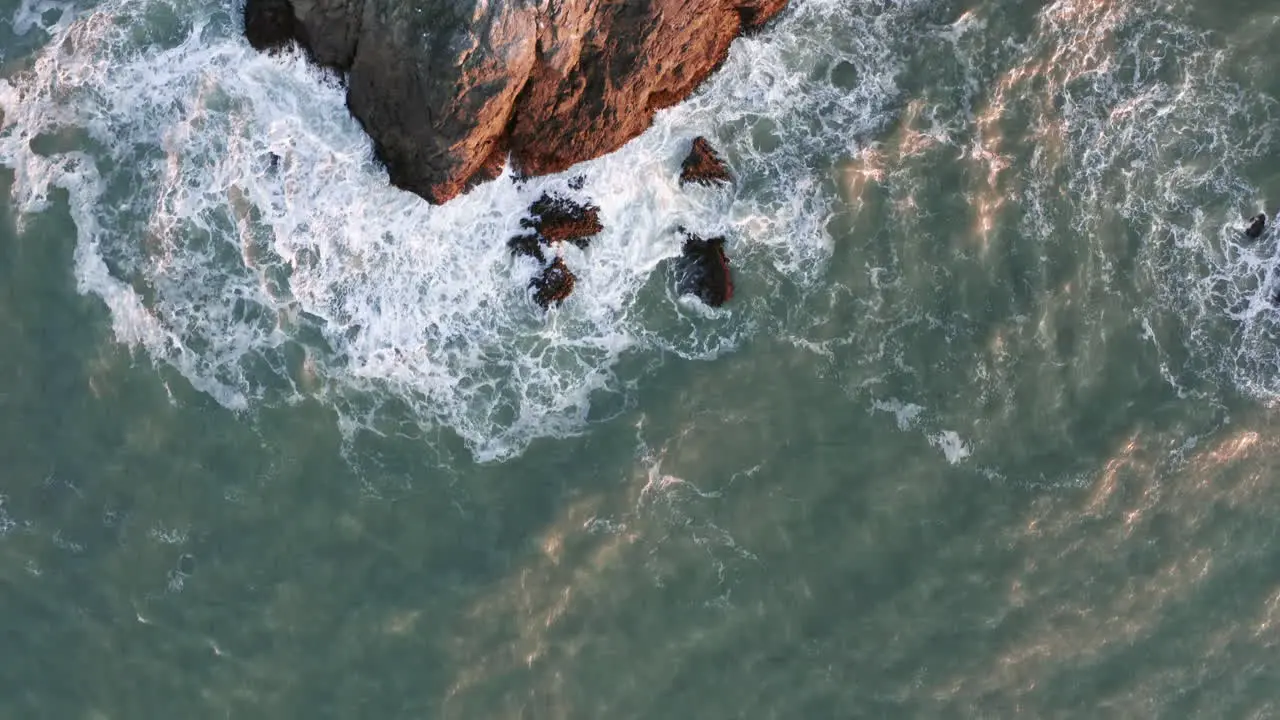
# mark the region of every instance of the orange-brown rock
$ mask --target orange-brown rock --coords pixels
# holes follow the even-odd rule
[[[591,237],[601,232],[604,228],[599,219],[599,208],[595,205],[578,203],[570,199],[550,194],[544,194],[529,208],[534,218],[521,220],[522,226],[533,230],[549,243],[569,241],[580,247],[585,249]]]
[[[731,183],[732,179],[728,167],[705,138],[698,137],[693,140],[689,154],[683,162],[680,180],[680,184],[694,183],[704,185],[711,185],[719,183]]]
[[[557,258],[530,282],[530,288],[534,290],[533,300],[544,309],[549,309],[552,305],[559,306],[572,292],[576,283],[576,277],[565,264],[562,258]]]
[[[520,172],[535,175],[562,171],[575,164],[616,150],[649,127],[654,113],[685,98],[726,58],[732,41],[741,33],[759,28],[782,9],[787,0],[260,0],[247,0],[245,8],[246,37],[258,49],[269,50],[297,41],[318,63],[346,74],[349,109],[367,131],[394,184],[434,202],[444,202],[489,177],[508,152]]]
[[[591,238],[603,230],[599,217],[599,209],[596,205],[579,203],[563,196],[545,193],[530,206],[531,218],[521,219],[521,226],[530,232],[512,237],[508,242],[508,246],[514,254],[526,255],[544,263],[546,259],[543,248],[559,242],[570,242],[584,250],[588,247]]]

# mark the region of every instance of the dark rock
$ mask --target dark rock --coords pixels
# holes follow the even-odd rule
[[[734,289],[729,260],[724,251],[725,238],[721,237],[705,239],[681,229],[686,236],[681,257],[679,287],[681,293],[695,295],[708,306],[719,307],[732,298]]]
[[[508,246],[513,255],[523,255],[535,259],[541,264],[546,264],[546,259],[543,247],[548,244],[545,240],[535,233],[515,236],[509,239]]]
[[[728,167],[705,138],[698,137],[693,140],[689,154],[683,162],[680,178],[680,184],[695,183],[703,185],[711,185],[721,183],[731,183],[732,179]]]
[[[530,282],[530,288],[534,290],[534,301],[543,308],[547,309],[553,304],[558,307],[573,291],[576,281],[576,277],[565,265],[562,258],[557,258]]]
[[[245,35],[251,46],[261,52],[275,52],[285,49],[300,38],[302,30],[297,22],[293,7],[289,0],[250,0],[245,7]]]
[[[614,151],[649,127],[654,113],[687,97],[727,56],[730,44],[741,33],[761,26],[781,11],[787,0],[618,0],[582,3],[485,0],[245,0],[245,35],[254,47],[267,51],[297,41],[317,63],[346,74],[349,109],[372,138],[376,155],[387,167],[392,183],[434,202],[446,201],[490,176],[510,153],[514,169],[531,176],[559,172],[579,162]]]
[[[586,179],[584,175],[577,175],[569,180],[568,183],[569,188],[573,190],[582,190],[585,185],[585,181]]]
[[[589,246],[590,238],[604,229],[598,218],[599,208],[590,204],[583,204],[561,196],[544,193],[529,209],[533,217],[521,219],[521,226],[533,232],[512,237],[507,243],[513,254],[526,255],[545,263],[544,246],[550,247],[553,243],[570,242],[584,250]]]
[[[1252,218],[1248,227],[1245,231],[1245,235],[1253,239],[1260,238],[1265,229],[1267,218],[1266,213],[1260,213]]]
[[[589,238],[604,230],[599,218],[599,208],[591,204],[582,204],[564,197],[544,193],[529,209],[534,218],[521,220],[522,227],[532,229],[548,243],[568,241],[584,249],[589,245]]]

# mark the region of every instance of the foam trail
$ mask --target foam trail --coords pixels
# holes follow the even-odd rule
[[[15,173],[14,199],[23,215],[46,209],[53,187],[67,190],[78,236],[74,267],[80,290],[104,300],[118,340],[143,349],[228,407],[243,411],[313,395],[333,406],[348,437],[409,422],[452,428],[481,461],[510,457],[535,438],[581,431],[595,393],[624,391],[613,369],[623,355],[661,349],[691,358],[714,358],[759,329],[764,299],[713,312],[675,296],[663,261],[679,253],[678,224],[728,234],[737,272],[745,276],[768,266],[804,285],[819,277],[831,244],[825,226],[831,202],[822,192],[823,157],[838,154],[881,125],[892,111],[900,46],[918,2],[866,13],[862,5],[822,1],[800,2],[767,34],[738,42],[722,72],[691,102],[661,114],[650,132],[614,155],[578,167],[607,228],[588,251],[563,251],[579,279],[573,299],[545,317],[525,298],[534,264],[510,257],[504,245],[530,201],[547,188],[567,190],[566,176],[515,184],[505,177],[439,208],[388,186],[385,172],[371,160],[370,143],[346,112],[340,86],[296,57],[268,58],[249,49],[229,7],[197,2],[107,2],[43,25],[44,0],[20,8],[14,25],[49,33],[30,67],[0,84],[4,120],[0,160]],[[717,137],[747,182],[738,191],[683,191],[676,185],[677,164],[689,138],[701,132]],[[818,70],[842,62],[856,67],[862,80],[854,91],[837,88]],[[820,126],[798,121],[822,107]],[[804,47],[829,41],[829,47],[814,55]]]

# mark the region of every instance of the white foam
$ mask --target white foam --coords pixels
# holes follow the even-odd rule
[[[918,2],[872,18],[838,1],[800,2],[768,33],[738,42],[722,72],[691,102],[660,114],[650,132],[614,155],[583,165],[587,197],[599,204],[606,229],[587,252],[563,250],[579,281],[565,307],[543,316],[525,296],[535,265],[509,256],[505,243],[526,207],[545,189],[565,189],[566,177],[543,178],[518,186],[504,177],[439,208],[392,188],[371,158],[369,142],[345,110],[342,88],[297,57],[269,58],[250,50],[224,4],[170,6],[161,0],[105,2],[82,14],[62,13],[53,26],[41,26],[46,1],[28,0],[14,23],[50,33],[31,70],[0,84],[4,120],[0,161],[15,171],[15,201],[24,215],[46,209],[52,187],[66,189],[78,234],[74,271],[81,291],[100,297],[110,310],[116,338],[179,370],[196,387],[237,411],[314,395],[335,407],[347,437],[405,421],[451,427],[481,460],[508,458],[537,437],[578,432],[587,420],[593,393],[623,391],[613,368],[622,355],[662,349],[689,358],[714,358],[758,330],[765,303],[747,299],[712,313],[675,294],[659,267],[680,250],[675,225],[728,234],[736,273],[768,266],[805,284],[820,276],[830,245],[820,159],[839,153],[882,125],[894,94],[895,33],[878,34]],[[748,187],[724,192],[682,191],[675,173],[689,137],[708,133],[721,143]],[[838,91],[813,68],[843,60],[857,65],[862,82],[854,92]],[[757,150],[751,128],[772,123],[773,146]],[[276,171],[267,163],[268,152],[282,158]]]
[[[1180,22],[1180,5],[1059,0],[1040,13],[1040,24],[1025,50],[1027,58],[1052,56],[1055,65],[1043,73],[1045,94],[1058,96],[1061,107],[1046,113],[1041,122],[1049,137],[1061,137],[1072,210],[1070,218],[1055,218],[1049,208],[1060,191],[1059,167],[1040,152],[1021,204],[1030,210],[1022,226],[1027,235],[1049,241],[1066,221],[1089,246],[1097,270],[1087,280],[1104,286],[1137,287],[1144,333],[1159,353],[1161,375],[1181,394],[1195,384],[1208,391],[1225,383],[1270,401],[1280,397],[1280,314],[1267,297],[1277,280],[1275,239],[1250,243],[1241,232],[1249,216],[1268,207],[1246,175],[1249,163],[1274,153],[1275,99],[1239,85],[1227,69],[1240,64],[1220,39]],[[1118,262],[1135,268],[1118,277]],[[1131,244],[1126,232],[1142,239]]]
[[[0,494],[0,539],[14,529],[20,526],[20,523],[13,518],[8,512],[5,506],[7,498]]]
[[[56,32],[65,28],[74,17],[76,3],[56,0],[22,0],[13,17],[12,26],[15,35],[23,36],[38,28],[46,32]]]
[[[874,410],[892,413],[895,417],[898,428],[905,431],[911,428],[917,421],[920,415],[926,408],[917,404],[900,401],[896,398],[891,398],[886,401],[874,400],[872,406]]]
[[[1268,208],[1249,176],[1258,160],[1274,156],[1275,99],[1246,86],[1258,65],[1236,56],[1227,38],[1189,26],[1185,4],[1139,0],[1056,0],[1039,9],[1028,33],[997,4],[977,8],[936,33],[919,33],[925,57],[941,56],[882,145],[851,147],[851,207],[868,197],[879,212],[865,250],[865,274],[833,292],[832,313],[813,322],[815,344],[794,343],[828,359],[849,393],[873,413],[891,412],[902,431],[921,432],[954,463],[980,454],[989,437],[1005,440],[1080,399],[1089,401],[1101,378],[1079,369],[1114,359],[1115,329],[1130,321],[1155,354],[1130,359],[1163,379],[1180,395],[1216,400],[1237,387],[1274,403],[1280,396],[1280,314],[1265,294],[1280,285],[1279,232],[1255,244],[1241,234],[1249,216]],[[939,206],[938,176],[953,177],[970,184],[971,226],[943,227],[964,214]],[[993,283],[987,308],[974,304],[973,273],[982,273]],[[928,414],[901,416],[896,398],[928,398]],[[1023,468],[987,468],[988,477],[1023,477]],[[992,307],[1007,307],[1008,316],[991,317]],[[1004,221],[1020,219],[1015,232]]]
[[[939,449],[950,464],[956,465],[971,455],[971,448],[955,431],[945,430],[929,436],[930,443]]]

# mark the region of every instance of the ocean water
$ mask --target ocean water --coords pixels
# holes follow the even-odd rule
[[[1268,2],[1188,0],[798,0],[764,33],[737,41],[723,70],[626,148],[564,174],[515,184],[508,175],[438,208],[388,186],[334,79],[293,56],[259,56],[240,36],[239,4],[186,0],[0,0],[0,648],[0,718],[445,718],[1280,717],[1280,417],[1280,232],[1244,238],[1248,217],[1280,209],[1280,79],[1271,69],[1280,16]],[[526,295],[535,266],[505,248],[529,202],[553,189],[598,203],[606,230],[588,250],[562,249],[579,282],[565,306],[544,315]],[[714,311],[675,291],[680,226],[726,236],[738,294]],[[711,137],[740,180],[728,189],[679,188],[679,162],[694,136]]]

